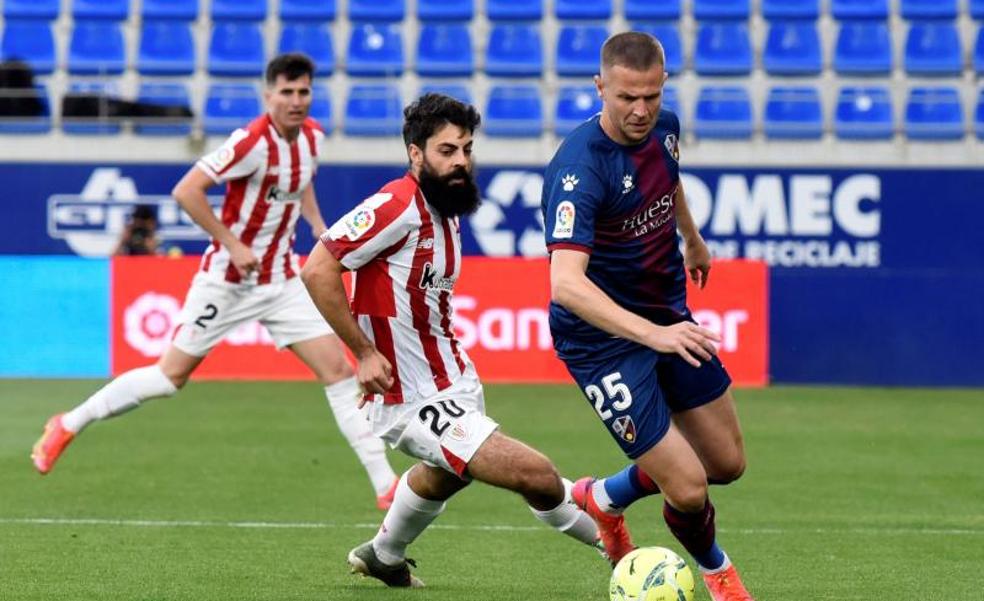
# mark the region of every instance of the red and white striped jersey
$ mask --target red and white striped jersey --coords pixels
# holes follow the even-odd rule
[[[231,263],[228,250],[213,239],[203,255],[200,269],[212,279],[234,283],[264,284],[282,282],[299,273],[299,262],[293,251],[296,223],[300,214],[302,194],[316,174],[318,148],[324,136],[321,126],[310,117],[302,125],[301,132],[293,142],[287,142],[277,131],[267,114],[232,133],[221,147],[200,159],[196,165],[217,183],[228,183],[220,220],[245,244],[249,245],[260,262],[260,269],[244,280]]]
[[[410,174],[389,183],[338,221],[322,235],[321,241],[342,265],[354,272],[352,308],[360,327],[393,366],[394,384],[385,395],[370,395],[370,400],[387,404],[412,403],[432,396],[449,387],[472,364],[453,332],[450,296],[461,267],[461,246],[458,220],[442,217],[427,204],[414,177]]]

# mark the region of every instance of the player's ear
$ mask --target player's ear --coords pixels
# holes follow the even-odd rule
[[[596,87],[596,91],[599,98],[604,98],[603,92],[604,90],[603,81],[601,76],[597,74],[593,76],[593,81]]]
[[[415,144],[412,143],[407,146],[408,151],[408,155],[411,165],[415,167],[420,167],[423,163],[423,150]]]

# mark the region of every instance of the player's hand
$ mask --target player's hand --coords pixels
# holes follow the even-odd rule
[[[241,243],[237,243],[230,248],[230,259],[233,265],[243,278],[247,278],[255,271],[259,268],[259,261],[251,249],[251,248]]]
[[[715,333],[692,322],[684,321],[667,327],[661,326],[656,326],[652,337],[648,345],[655,350],[666,353],[676,353],[689,363],[695,367],[700,367],[700,360],[710,360],[717,350],[715,344],[720,341],[720,337]]]
[[[358,358],[358,368],[357,377],[360,385],[365,392],[371,394],[382,394],[389,390],[394,382],[392,375],[392,367],[389,361],[377,349],[373,349]],[[367,401],[364,397],[358,404],[360,409]]]
[[[708,247],[700,235],[686,242],[684,248],[684,265],[692,281],[702,289],[706,286],[711,266],[711,256]]]

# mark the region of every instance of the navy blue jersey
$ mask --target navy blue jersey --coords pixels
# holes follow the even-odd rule
[[[627,146],[616,143],[602,131],[599,114],[583,123],[566,138],[545,171],[542,204],[547,250],[574,249],[591,254],[585,275],[620,306],[660,325],[670,325],[689,318],[686,302],[686,277],[676,229],[675,194],[679,184],[678,146],[679,120],[675,114],[664,108],[647,140],[637,145]],[[550,326],[560,358],[575,360],[620,352],[633,344],[594,327],[558,304],[550,303]]]

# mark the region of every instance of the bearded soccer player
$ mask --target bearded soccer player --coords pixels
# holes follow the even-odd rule
[[[563,480],[547,457],[498,430],[498,424],[485,414],[483,391],[474,366],[454,335],[451,320],[451,295],[461,269],[461,245],[458,217],[474,212],[480,200],[472,174],[472,136],[481,119],[473,107],[443,95],[427,94],[405,109],[403,134],[411,169],[403,178],[390,182],[331,227],[312,252],[301,276],[321,313],[358,359],[358,380],[365,390],[374,433],[419,462],[401,477],[393,503],[374,539],[354,548],[347,558],[354,571],[382,580],[388,586],[409,587],[423,584],[409,570],[405,549],[440,515],[448,499],[474,480],[520,493],[539,520],[598,550],[598,528],[591,518],[571,502],[569,482]],[[344,270],[354,271],[354,295],[350,306],[341,279]]]
[[[67,445],[91,423],[137,408],[145,399],[175,395],[214,346],[237,326],[257,319],[268,329],[278,348],[289,348],[312,370],[322,385],[338,426],[368,472],[380,509],[388,508],[398,480],[386,457],[383,442],[371,434],[365,414],[359,408],[361,392],[339,341],[321,318],[297,276],[300,270],[293,246],[296,222],[302,215],[318,236],[326,229],[316,201],[313,179],[317,169],[318,146],[325,136],[318,123],[309,117],[314,66],[306,55],[293,53],[276,57],[267,66],[265,97],[268,112],[241,129],[236,130],[220,148],[197,161],[172,191],[183,209],[213,237],[188,293],[172,343],[156,364],[124,373],[70,411],[51,417],[31,456],[39,473],[48,474]],[[205,196],[209,187],[225,183],[227,187],[220,220],[213,212]]]
[[[686,305],[686,274],[702,287],[707,283],[711,256],[691,217],[679,176],[679,120],[673,112],[660,108],[665,77],[663,47],[648,34],[629,32],[612,36],[603,46],[601,72],[594,81],[604,105],[601,112],[578,127],[566,138],[546,170],[542,205],[550,260],[551,295],[550,324],[556,350],[609,432],[633,464],[607,479],[581,479],[575,484],[573,498],[598,521],[603,537],[612,538],[621,550],[633,548],[620,513],[636,500],[663,491],[663,517],[671,531],[698,563],[714,601],[751,601],[732,562],[716,542],[714,508],[708,496],[708,482],[725,483],[738,479],[745,467],[743,443],[728,374],[714,352],[718,336],[696,324]]]

